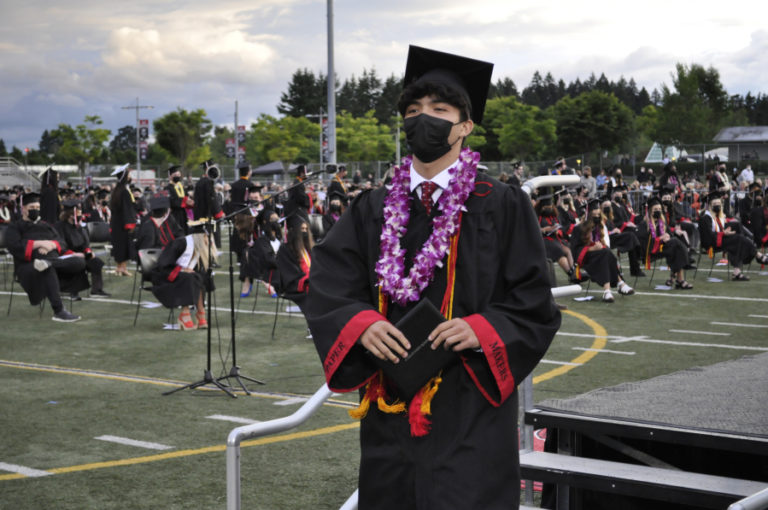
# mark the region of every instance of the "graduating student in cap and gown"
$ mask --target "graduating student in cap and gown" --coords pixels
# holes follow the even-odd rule
[[[52,225],[40,219],[40,199],[38,193],[26,193],[21,198],[21,218],[11,223],[6,232],[6,241],[9,251],[14,258],[15,273],[31,304],[36,305],[48,297],[54,314],[52,320],[62,322],[72,322],[80,320],[80,316],[72,314],[64,308],[61,298],[62,289],[66,292],[77,292],[88,288],[89,283],[85,271],[86,267],[84,259],[79,257],[60,257],[64,252],[63,241]]]
[[[42,220],[51,225],[54,225],[59,220],[59,216],[61,212],[61,201],[58,188],[59,174],[52,167],[48,167],[40,176],[41,181],[40,202],[40,216]]]
[[[634,294],[634,290],[622,279],[618,269],[617,259],[611,250],[609,233],[605,223],[605,218],[601,212],[599,199],[594,199],[589,202],[585,220],[576,226],[571,237],[571,250],[576,260],[576,264],[587,271],[590,279],[602,287],[603,291],[602,301],[610,303],[614,301],[614,297],[611,291],[611,287],[617,287],[618,292],[623,295],[629,295]]]
[[[252,172],[251,164],[242,161],[238,167],[238,172],[239,176],[238,180],[232,183],[230,191],[230,200],[225,212],[229,214],[244,208],[248,205],[249,199],[249,193],[252,183],[250,179]]]
[[[182,182],[181,169],[181,165],[171,165],[168,169],[169,182],[166,188],[170,202],[170,212],[177,224],[181,227],[185,234],[187,233],[187,224],[188,220],[187,209],[191,209],[194,204],[194,200],[187,195]]]
[[[184,236],[184,231],[176,222],[170,211],[170,200],[166,191],[165,190],[155,194],[150,198],[149,203],[150,212],[147,219],[140,224],[136,237],[136,251],[152,248],[162,248],[166,246],[175,239]]]
[[[742,272],[743,264],[748,264],[755,256],[762,265],[768,263],[768,255],[758,253],[754,242],[742,233],[743,226],[737,221],[726,216],[723,210],[723,193],[716,191],[708,193],[708,208],[705,213],[701,214],[699,220],[699,229],[702,247],[710,251],[710,258],[712,258],[714,249],[721,250],[726,254],[733,269],[732,280],[737,281],[748,281],[749,277]]]
[[[661,199],[653,196],[647,203],[645,219],[639,223],[637,233],[646,263],[646,267],[650,269],[651,259],[655,256],[664,257],[671,272],[671,278],[665,282],[667,286],[685,290],[693,289],[692,285],[685,280],[684,269],[688,262],[688,255],[687,248],[683,241],[673,233],[663,212]]]
[[[301,214],[295,213],[294,215],[286,219],[287,229],[286,242],[279,247],[275,261],[280,277],[280,289],[284,292],[286,297],[294,302],[303,310],[304,305],[309,288],[309,278],[312,259],[311,253],[314,246],[314,241],[309,223]]]
[[[91,297],[110,297],[109,293],[105,292],[103,288],[103,273],[104,261],[95,255],[89,245],[89,238],[87,232],[81,224],[82,219],[80,210],[81,202],[77,200],[66,200],[62,203],[63,208],[59,220],[54,227],[63,240],[64,255],[70,255],[84,258],[87,272],[91,274]],[[77,291],[72,294],[77,297]]]
[[[359,509],[462,509],[507,510],[519,507],[519,473],[516,388],[541,360],[561,322],[551,294],[542,239],[530,200],[521,189],[510,187],[476,171],[480,156],[462,145],[476,123],[481,121],[493,64],[411,46],[399,108],[412,154],[394,169],[391,185],[360,193],[313,253],[308,296],[304,310],[331,389],[342,392],[360,389],[362,399],[354,417],[362,418],[360,436]],[[429,348],[455,351],[454,360],[411,397],[380,372],[373,361],[399,363],[412,345],[395,324],[422,299],[428,300],[448,319],[431,331]]]
[[[115,274],[119,276],[132,276],[127,269],[127,261],[133,259],[133,250],[132,235],[137,223],[137,216],[134,205],[134,197],[129,188],[130,180],[128,163],[115,169],[112,174],[119,180],[112,192],[110,207],[111,214],[110,223],[110,229],[112,245],[112,255],[116,263]]]
[[[206,225],[202,222],[189,222],[190,234],[174,240],[164,248],[151,275],[153,295],[167,308],[181,307],[181,312],[178,318],[178,324],[181,330],[191,330],[208,327],[205,311],[204,293],[209,285],[213,291],[213,281],[208,277],[209,259],[211,263],[216,261],[218,253],[210,235],[205,232]],[[196,308],[197,324],[192,320],[190,308],[193,304]]]

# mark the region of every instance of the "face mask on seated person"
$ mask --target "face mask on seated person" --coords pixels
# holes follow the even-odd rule
[[[660,219],[661,217],[661,211],[653,211],[652,216],[655,219]]]
[[[720,214],[721,210],[722,212],[722,207],[720,206],[713,206],[713,208],[712,209],[715,214]]]
[[[39,219],[40,215],[40,211],[37,209],[30,209],[28,212],[28,217],[30,222],[35,222]]]

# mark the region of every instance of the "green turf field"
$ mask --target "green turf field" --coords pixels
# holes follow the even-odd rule
[[[9,287],[0,294],[0,310],[3,315],[0,348],[0,431],[0,508],[111,509],[174,509],[225,508],[226,493],[224,446],[229,431],[240,425],[231,418],[263,421],[291,414],[302,403],[296,396],[308,396],[323,384],[322,369],[300,314],[280,312],[274,340],[271,335],[276,303],[262,291],[253,314],[254,296],[239,301],[237,319],[237,358],[243,374],[266,381],[265,386],[248,385],[256,394],[232,399],[219,390],[187,390],[168,396],[160,395],[177,384],[201,379],[206,362],[205,331],[185,332],[163,330],[169,312],[162,308],[142,309],[135,329],[132,324],[135,305],[129,303],[133,280],[107,275],[105,287],[114,297],[74,303],[74,311],[84,317],[77,324],[52,323],[50,307],[30,307],[17,285],[10,316],[6,317]],[[693,291],[655,290],[668,275],[664,271],[649,287],[647,278],[639,280],[636,295],[608,304],[560,299],[567,306],[561,331],[535,374],[535,400],[567,397],[598,388],[768,351],[768,276],[753,265],[749,271],[752,282],[707,282],[706,272],[698,274]],[[336,509],[356,489],[357,427],[345,411],[356,395],[338,396],[298,430],[245,444],[242,453],[243,507],[254,509]],[[230,365],[227,267],[218,270],[216,301],[218,322],[212,317],[213,374],[225,375]],[[105,435],[149,443],[139,446],[105,441]],[[716,267],[713,276],[725,278],[725,267]]]

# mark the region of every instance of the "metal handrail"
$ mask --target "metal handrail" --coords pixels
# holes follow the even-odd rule
[[[232,430],[228,436],[226,450],[227,496],[227,510],[241,510],[241,505],[240,446],[242,441],[251,438],[260,437],[294,428],[300,425],[310,418],[324,403],[333,394],[325,383],[313,394],[313,396],[291,415],[273,420],[238,427]],[[355,495],[355,507],[346,507],[350,510],[356,507],[356,492]]]
[[[768,488],[751,495],[732,504],[728,508],[728,510],[764,510],[768,509]]]

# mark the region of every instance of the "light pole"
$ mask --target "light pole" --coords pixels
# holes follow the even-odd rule
[[[135,106],[125,106],[120,109],[134,109],[136,114],[136,150],[137,164],[136,168],[140,173],[141,169],[140,146],[139,121],[139,109],[153,109],[155,106],[141,106],[139,103],[139,98],[137,97]]]

